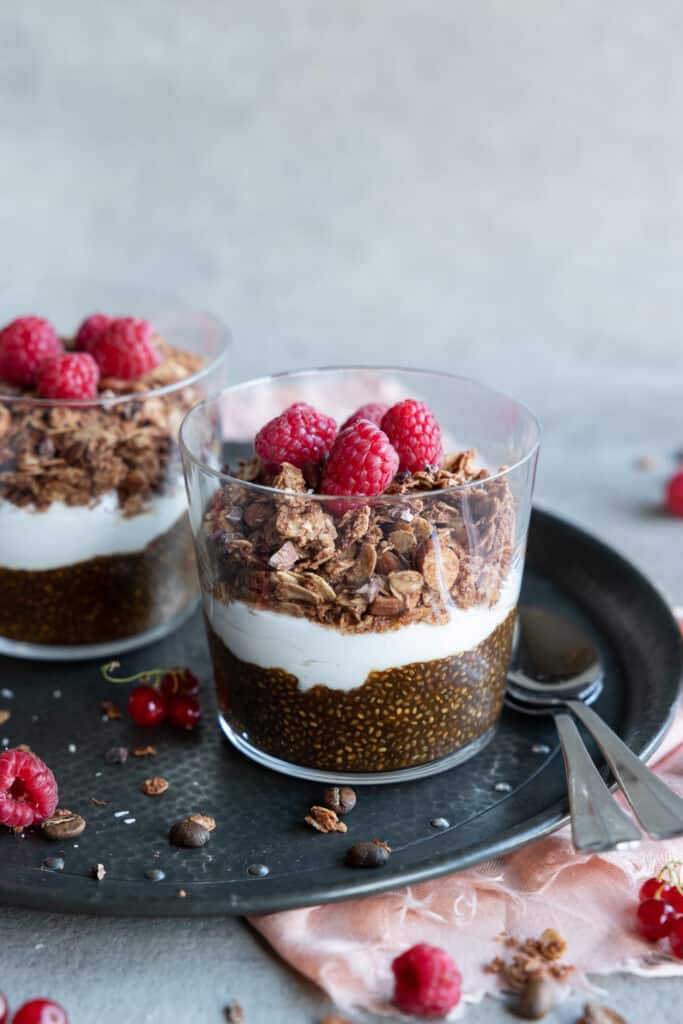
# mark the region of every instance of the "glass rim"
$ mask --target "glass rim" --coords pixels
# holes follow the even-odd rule
[[[232,340],[230,329],[218,317],[202,309],[193,309],[179,306],[176,312],[181,313],[199,315],[212,324],[217,329],[218,353],[211,361],[189,376],[173,382],[143,391],[120,394],[102,395],[92,399],[63,399],[41,398],[36,396],[17,394],[7,394],[0,390],[0,403],[8,404],[26,403],[36,407],[51,407],[85,409],[90,408],[109,408],[126,402],[141,401],[169,394],[193,385],[204,380],[220,367],[226,359]]]
[[[539,420],[526,404],[507,393],[483,383],[476,379],[443,371],[394,366],[353,364],[313,367],[292,371],[283,371],[254,378],[227,387],[199,401],[185,415],[181,423],[178,436],[179,446],[183,457],[206,474],[226,484],[237,484],[255,492],[269,496],[288,495],[324,502],[354,501],[357,505],[364,498],[366,503],[398,503],[426,497],[436,497],[470,489],[506,477],[532,460],[538,452],[541,440],[542,430]],[[329,375],[357,371],[371,371],[389,373],[410,373],[435,378],[445,379],[475,386],[486,391],[492,396],[511,401],[527,415],[535,431],[534,442],[520,459],[513,464],[504,467],[480,480],[473,480],[439,489],[407,492],[402,494],[354,495],[327,495],[282,489],[245,480],[210,466],[195,455],[186,441],[186,434],[191,418],[226,396],[257,386],[263,386],[275,381],[311,377],[317,374]]]

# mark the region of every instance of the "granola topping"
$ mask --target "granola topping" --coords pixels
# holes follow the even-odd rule
[[[236,480],[219,490],[207,509],[200,543],[205,547],[204,567],[216,567],[202,583],[215,599],[225,604],[235,601],[312,620],[345,632],[381,632],[419,621],[440,624],[448,621],[453,609],[495,605],[513,559],[514,501],[505,478],[492,478],[476,465],[476,453],[471,450],[446,457],[441,467],[397,476],[386,491],[395,501],[359,499],[340,508],[322,502],[312,495],[303,470],[286,463],[274,474],[255,458],[239,467],[238,478],[284,491],[281,495],[256,492]]]

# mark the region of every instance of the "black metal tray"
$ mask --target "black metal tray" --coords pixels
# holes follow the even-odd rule
[[[264,770],[232,750],[212,722],[213,700],[202,622],[198,614],[184,628],[162,642],[123,658],[123,669],[133,671],[159,665],[190,664],[204,679],[205,726],[197,737],[167,729],[141,730],[124,720],[103,722],[99,702],[108,697],[124,705],[128,689],[103,683],[97,663],[32,663],[0,658],[0,687],[14,691],[13,699],[0,696],[0,707],[9,707],[13,715],[0,731],[4,746],[27,743],[52,766],[60,785],[60,804],[86,816],[89,826],[79,838],[63,844],[48,841],[37,829],[20,836],[0,829],[0,901],[34,908],[121,915],[183,915],[259,913],[363,895],[444,874],[509,851],[560,826],[567,814],[564,772],[551,721],[505,714],[490,746],[466,764],[414,783],[360,788],[358,806],[347,819],[349,834],[320,835],[303,824],[304,814],[320,795],[320,787]],[[534,512],[523,595],[525,602],[552,606],[585,625],[599,646],[606,664],[606,686],[597,708],[640,756],[650,754],[660,742],[675,707],[681,673],[681,639],[669,609],[649,583],[613,550],[552,515]],[[186,851],[170,846],[166,834],[172,821],[195,811],[215,816],[218,826],[206,848]],[[394,850],[387,865],[379,870],[349,869],[342,861],[350,843],[376,838],[388,841]],[[102,754],[113,745],[134,746],[150,742],[159,750],[156,758],[130,759],[123,765],[105,765]],[[168,778],[170,790],[158,799],[142,795],[138,785],[152,774]],[[43,859],[63,854],[66,866],[61,874],[44,868]],[[91,877],[91,867],[102,862],[108,874],[100,883]],[[165,880],[152,883],[144,874],[150,868],[162,868]],[[255,864],[268,867],[267,875],[253,874]],[[91,805],[90,797],[108,801],[104,808]],[[448,827],[434,827],[434,819],[447,819]]]

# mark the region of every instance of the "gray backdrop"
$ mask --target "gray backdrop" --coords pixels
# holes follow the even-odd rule
[[[672,451],[682,446],[683,208],[681,106],[683,5],[675,2],[523,0],[144,0],[127,2],[4,0],[0,5],[0,270],[9,285],[56,273],[158,285],[221,314],[233,330],[232,378],[315,363],[392,361],[447,369],[488,379],[531,403],[546,427],[538,500],[606,536],[656,578],[673,600],[683,604],[682,524],[662,517],[657,507]],[[184,1020],[218,1020],[219,1003],[240,978],[251,1024],[289,1006],[279,1019],[311,1020],[318,1002],[232,924],[110,924],[106,966],[94,956],[102,934],[91,923],[5,913],[0,984],[29,995],[40,975],[72,1008],[72,1024],[114,1024],[122,1007],[137,1021],[167,1022],[170,1004]],[[676,983],[613,989],[624,1010],[643,1000],[634,1020],[668,1016]],[[45,932],[54,951],[52,976],[34,948]],[[661,459],[654,473],[635,470],[635,457],[651,452]],[[491,1008],[476,1019],[499,1019]],[[186,985],[190,965],[197,985]],[[76,981],[64,984],[71,964]]]

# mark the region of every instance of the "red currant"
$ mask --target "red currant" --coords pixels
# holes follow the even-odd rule
[[[672,954],[678,959],[683,960],[683,918],[679,918],[672,926],[669,935],[669,943]]]
[[[0,992],[0,1024],[7,1024],[9,1017],[9,1007],[6,998],[3,993]]]
[[[666,888],[666,883],[656,877],[649,877],[641,886],[639,892],[639,900],[642,902],[649,899],[659,898],[660,891]]]
[[[676,919],[676,913],[670,905],[659,899],[646,899],[640,905],[637,912],[637,922],[640,933],[647,939],[651,941],[657,941],[667,935]]]
[[[671,515],[678,516],[683,516],[683,470],[679,470],[670,479],[667,484],[665,495],[665,503],[667,510]]]
[[[135,725],[147,727],[160,724],[167,715],[166,698],[153,687],[146,685],[141,685],[136,687],[131,691],[128,702],[128,712]]]
[[[196,676],[187,668],[175,668],[164,673],[161,680],[161,691],[167,698],[177,694],[187,696],[195,697],[199,694],[200,688],[200,683]]]
[[[168,719],[171,724],[175,726],[189,731],[195,729],[199,723],[201,716],[201,708],[199,702],[193,697],[178,694],[170,698],[168,702]]]
[[[36,999],[23,1004],[13,1017],[13,1024],[68,1024],[68,1016],[62,1007],[52,1001],[43,999]]]
[[[673,907],[674,911],[679,915],[683,915],[683,892],[674,886],[665,886],[660,894],[659,898]]]

